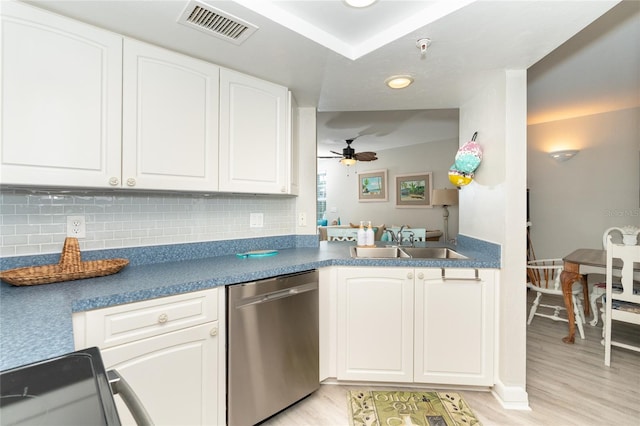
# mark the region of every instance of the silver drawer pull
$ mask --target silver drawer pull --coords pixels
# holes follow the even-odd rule
[[[213,327],[210,331],[210,336],[217,336],[218,334],[218,329],[217,327]]]
[[[444,268],[442,268],[441,271],[441,277],[442,281],[452,280],[461,281],[481,281],[481,279],[479,276],[479,270],[475,268],[475,277],[471,278],[467,277],[447,277],[445,276],[446,272]]]
[[[159,315],[158,319],[158,323],[163,324],[167,322],[168,320],[168,315],[164,313],[160,315]]]

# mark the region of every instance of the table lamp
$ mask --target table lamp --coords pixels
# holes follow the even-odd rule
[[[458,204],[458,189],[434,189],[432,192],[432,205],[437,206],[443,206],[444,232],[444,242],[448,243],[449,239],[448,232],[448,219],[449,215],[448,206],[454,205]]]

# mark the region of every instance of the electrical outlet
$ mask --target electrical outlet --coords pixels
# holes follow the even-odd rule
[[[263,213],[250,213],[250,223],[249,225],[251,228],[262,227],[264,226],[263,221]]]
[[[307,226],[306,213],[304,212],[300,212],[298,218],[298,226],[302,227]]]
[[[86,238],[86,224],[84,216],[67,216],[67,236],[70,237],[82,238]]]

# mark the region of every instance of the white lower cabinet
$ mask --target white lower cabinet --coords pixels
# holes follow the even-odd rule
[[[156,425],[225,425],[225,399],[226,395],[225,372],[224,291],[217,289],[201,291],[73,314],[74,336],[77,349],[93,346],[99,346],[106,369],[116,369],[131,386],[144,405]],[[136,424],[120,398],[116,397],[118,412],[124,425]]]
[[[339,380],[361,380],[403,382],[413,382],[413,296],[414,290],[413,269],[403,268],[347,268],[338,270],[337,368]]]
[[[494,309],[494,270],[453,268],[415,269],[415,299],[414,382],[435,383],[462,385],[489,386],[493,385]]]
[[[337,270],[336,322],[335,335],[337,340],[336,375],[338,380],[357,380],[383,382],[400,382],[487,386],[493,385],[494,275],[493,270],[482,270],[458,268],[406,268],[350,267]]]

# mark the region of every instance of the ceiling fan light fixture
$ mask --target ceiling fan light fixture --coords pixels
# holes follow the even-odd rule
[[[378,0],[344,0],[345,3],[350,6],[356,8],[362,8],[370,6]]]
[[[340,163],[344,165],[349,166],[356,164],[356,160],[353,158],[342,158],[340,161]]]
[[[414,79],[409,75],[396,75],[390,77],[385,80],[385,84],[392,89],[402,89],[407,87],[413,83]]]

